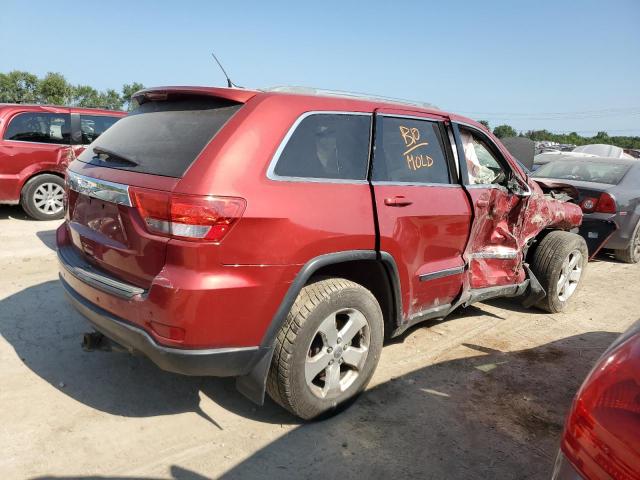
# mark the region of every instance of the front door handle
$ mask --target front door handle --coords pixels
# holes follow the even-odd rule
[[[406,197],[402,196],[396,196],[392,197],[389,197],[384,199],[384,203],[386,206],[401,207],[407,206],[412,204],[413,202],[407,199]]]
[[[476,202],[476,206],[479,207],[485,207],[489,206],[489,200],[487,199],[478,199]]]

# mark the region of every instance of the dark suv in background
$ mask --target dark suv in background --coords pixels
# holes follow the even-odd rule
[[[33,218],[40,220],[58,219],[63,217],[63,191],[65,170],[69,162],[79,154],[102,133],[127,113],[107,110],[89,109],[36,105],[10,104],[0,104],[0,203],[11,204],[20,204],[26,213]]]
[[[70,301],[100,333],[85,335],[85,347],[91,348],[108,338],[132,351],[142,352],[163,369],[190,375],[236,376],[239,391],[261,404],[266,390],[277,403],[304,419],[313,418],[355,397],[367,385],[377,364],[384,338],[396,336],[420,321],[444,317],[461,306],[499,296],[524,296],[527,303],[554,313],[565,309],[584,275],[588,255],[584,239],[570,231],[581,223],[580,207],[554,198],[553,191],[534,182],[490,132],[472,120],[422,105],[312,91],[299,93],[198,87],[165,87],[140,91],[134,97],[139,107],[100,136],[69,166],[66,220],[56,233],[62,285]]]

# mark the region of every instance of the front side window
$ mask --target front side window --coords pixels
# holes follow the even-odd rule
[[[5,140],[10,140],[57,144],[70,144],[70,114],[64,114],[43,113],[35,112],[27,112],[16,115],[10,122],[5,132],[4,137]]]
[[[367,173],[371,117],[367,115],[317,113],[307,116],[300,122],[283,149],[274,168],[275,175],[283,177],[353,180],[366,180]]]
[[[119,117],[115,117],[99,115],[86,115],[82,114],[80,117],[80,122],[82,137],[82,144],[86,145],[91,143],[95,140],[106,130],[119,120]]]
[[[438,122],[395,117],[382,116],[377,120],[376,127],[375,154],[372,177],[374,181],[385,181],[407,183],[439,183],[446,184],[450,183],[449,167],[445,154],[445,148]]]
[[[492,149],[485,139],[476,133],[468,129],[461,128],[460,131],[469,177],[469,183],[472,185],[486,185],[493,184],[506,185],[508,178],[507,172],[498,160]]]

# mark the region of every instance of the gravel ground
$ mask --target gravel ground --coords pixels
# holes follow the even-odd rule
[[[303,425],[271,402],[259,409],[235,391],[232,380],[182,377],[160,371],[145,359],[117,353],[84,353],[80,347],[81,334],[89,329],[83,319],[66,304],[57,280],[54,233],[59,222],[29,222],[17,207],[0,207],[0,452],[0,479],[83,478],[188,479],[223,478],[450,478],[546,479],[550,476],[564,417],[574,393],[595,360],[614,338],[640,316],[640,265],[625,265],[605,256],[590,264],[583,287],[568,313],[552,315],[521,308],[517,301],[492,301],[461,310],[445,321],[418,326],[384,348],[379,368],[367,392],[348,410],[328,420]]]

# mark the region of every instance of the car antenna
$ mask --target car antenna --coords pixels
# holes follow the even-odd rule
[[[213,58],[220,68],[225,76],[227,81],[227,84],[228,88],[243,88],[233,83],[222,65],[216,56],[212,51],[211,54]]]

